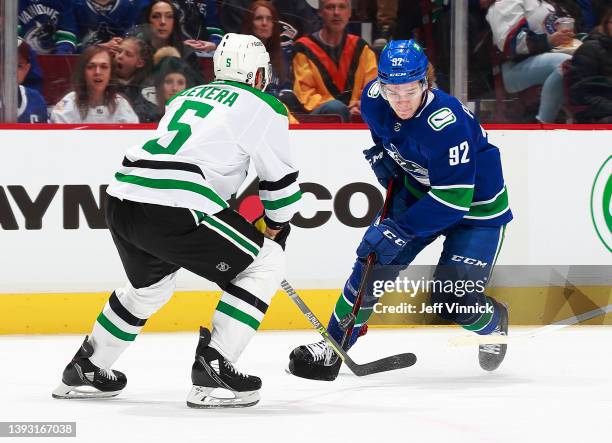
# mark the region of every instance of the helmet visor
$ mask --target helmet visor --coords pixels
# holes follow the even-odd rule
[[[419,80],[414,82],[399,84],[385,84],[379,81],[381,94],[385,100],[391,102],[410,101],[420,97],[424,90],[425,81]]]

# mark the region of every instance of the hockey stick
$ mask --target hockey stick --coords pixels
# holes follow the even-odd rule
[[[370,275],[376,259],[376,255],[373,251],[367,257],[366,263],[362,271],[362,275],[356,298],[351,313],[339,320],[339,326],[345,331],[340,342],[341,347],[344,351],[348,349],[350,340],[354,327],[362,302]],[[380,217],[379,222],[385,218],[387,213],[393,190],[394,181],[392,178],[388,184],[387,191]],[[336,356],[331,357],[330,366],[336,363],[338,357]]]
[[[288,282],[284,279],[281,283],[282,288],[289,296],[314,327],[355,375],[360,376],[364,376],[376,373],[399,369],[409,367],[415,364],[417,359],[414,353],[407,353],[399,354],[387,357],[371,362],[363,364],[358,364],[351,359],[346,352],[329,334],[323,325],[314,314],[307,306]]]
[[[449,343],[454,346],[460,346],[492,344],[502,344],[529,339],[564,328],[571,325],[575,325],[584,321],[612,312],[612,304],[593,310],[541,327],[525,333],[506,336],[473,335],[450,338]]]

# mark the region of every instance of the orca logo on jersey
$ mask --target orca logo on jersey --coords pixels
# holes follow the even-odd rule
[[[400,167],[411,175],[420,183],[426,186],[430,185],[428,170],[422,166],[415,162],[403,158],[398,149],[392,142],[388,144],[384,144],[385,149],[389,155]]]
[[[596,233],[610,253],[612,250],[612,154],[606,160],[597,173],[592,187],[590,204],[592,218]]]
[[[428,124],[436,131],[440,131],[450,124],[454,123],[457,119],[453,112],[448,108],[442,108],[432,114],[428,119]]]

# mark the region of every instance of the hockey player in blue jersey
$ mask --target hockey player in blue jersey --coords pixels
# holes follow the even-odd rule
[[[18,11],[18,29],[19,33],[38,54],[70,54],[76,52],[76,28],[72,0],[19,0]]]
[[[328,326],[329,334],[339,343],[344,333],[338,321],[352,311],[366,258],[372,252],[377,257],[372,271],[372,280],[394,280],[402,269],[409,265],[420,251],[440,236],[445,236],[443,250],[434,274],[438,281],[487,281],[502,245],[506,224],[512,219],[498,148],[488,142],[487,135],[470,111],[457,99],[431,87],[432,79],[427,77],[428,61],[422,48],[412,40],[391,41],[381,52],[378,69],[378,78],[365,86],[361,101],[362,115],[370,130],[375,146],[363,152],[382,186],[394,179],[393,196],[387,218],[375,220],[366,231],[357,249],[357,259],[336,305]],[[508,314],[506,306],[477,290],[461,294],[434,288],[430,293],[431,303],[442,303],[443,309],[440,316],[478,334],[507,335]],[[326,341],[296,347],[290,354],[289,370],[295,375],[311,379],[334,380],[341,364]],[[479,346],[479,363],[483,369],[491,371],[500,365],[506,353],[506,344]],[[372,288],[367,287],[356,323],[348,343],[352,346],[359,336],[376,302]],[[482,309],[449,310],[444,303]]]

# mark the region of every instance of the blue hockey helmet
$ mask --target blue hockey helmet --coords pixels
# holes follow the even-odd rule
[[[428,59],[422,47],[412,39],[408,40],[392,40],[384,47],[380,55],[378,66],[378,79],[381,84],[403,84],[425,79],[428,65]]]

